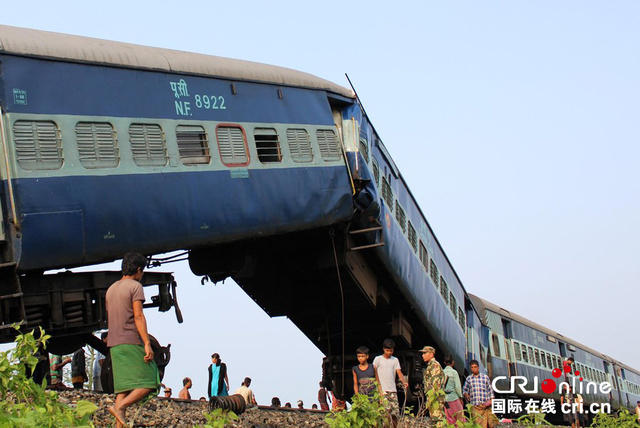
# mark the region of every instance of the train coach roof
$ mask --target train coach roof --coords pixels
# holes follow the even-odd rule
[[[145,69],[196,75],[220,77],[226,79],[268,83],[272,84],[323,90],[351,98],[355,97],[351,90],[310,74],[286,68],[247,61],[167,49],[151,47],[58,33],[0,25],[0,53],[84,63],[99,64],[128,68]]]
[[[585,345],[566,337],[559,333],[512,312],[486,300],[472,294],[468,294],[480,313],[484,313],[484,310],[489,310],[500,315],[518,322],[522,324],[537,330],[545,334],[553,336],[557,339],[581,349],[601,358],[607,361],[613,361],[611,358]]]

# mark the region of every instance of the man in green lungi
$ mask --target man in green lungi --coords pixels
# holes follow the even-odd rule
[[[109,408],[109,412],[116,418],[118,428],[126,426],[126,408],[142,399],[152,392],[157,391],[160,384],[158,369],[153,359],[154,355],[151,346],[145,317],[143,313],[144,292],[140,281],[143,275],[143,271],[147,264],[146,258],[138,253],[127,253],[124,257],[122,263],[122,278],[110,286],[106,294],[106,306],[108,318],[108,343],[113,367],[114,389],[116,396],[115,404]]]

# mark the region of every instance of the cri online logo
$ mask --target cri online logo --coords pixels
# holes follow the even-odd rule
[[[504,376],[499,376],[493,379],[492,386],[495,392],[502,393],[514,393],[516,383],[519,383],[523,392],[528,393],[538,393],[538,377],[534,375],[534,384],[531,390],[524,389],[528,383],[528,379],[523,376],[512,376],[510,379],[510,390],[501,390],[496,387],[497,381],[508,378]],[[593,382],[587,382],[586,393],[591,392],[588,390],[592,389],[592,393],[596,393],[598,388],[602,394],[608,394],[612,390],[610,383],[604,382],[599,385]],[[546,379],[541,383],[541,388],[544,393],[551,394],[555,391],[558,385],[553,379]],[[552,371],[552,376],[557,379],[561,377],[563,372],[561,369],[557,368]],[[565,373],[571,373],[572,370],[570,365],[565,363],[563,367]],[[577,389],[581,393],[584,391],[582,382]],[[568,382],[561,382],[560,386],[564,385],[569,388]],[[573,378],[573,389],[576,390],[575,382],[576,378]],[[576,377],[580,376],[580,371],[574,371]],[[562,393],[562,388],[557,392]],[[582,376],[578,380],[583,381]],[[517,382],[521,380],[523,382]]]

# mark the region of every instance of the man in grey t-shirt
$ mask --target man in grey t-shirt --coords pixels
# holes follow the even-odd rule
[[[377,372],[381,388],[389,403],[389,408],[394,428],[396,426],[399,413],[399,405],[397,396],[396,379],[396,374],[401,381],[404,388],[407,389],[408,385],[401,370],[399,360],[393,356],[395,345],[394,341],[390,339],[386,339],[383,343],[383,355],[375,357],[373,364]]]

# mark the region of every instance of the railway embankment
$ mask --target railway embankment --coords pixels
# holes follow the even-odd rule
[[[127,422],[136,427],[189,428],[206,424],[207,420],[204,415],[208,410],[208,403],[203,401],[194,401],[160,398],[156,397],[152,399],[142,407],[134,406],[127,411]],[[234,428],[278,428],[293,427],[310,428],[329,427],[325,420],[327,412],[309,410],[287,409],[273,409],[263,405],[256,408],[249,409],[240,415],[239,420],[235,421],[227,426]],[[69,390],[59,392],[59,400],[73,406],[80,400],[89,401],[99,406],[93,417],[94,426],[102,428],[114,426],[114,420],[107,410],[114,402],[114,396],[110,394],[95,393],[88,391]],[[428,428],[432,426],[427,418],[421,420],[409,419],[403,420],[402,428]],[[500,427],[521,428],[516,424],[500,424]]]

